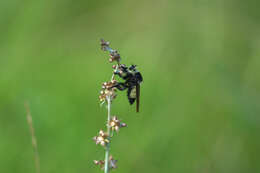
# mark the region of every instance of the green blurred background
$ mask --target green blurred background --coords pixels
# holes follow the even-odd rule
[[[260,141],[259,137],[260,123],[260,79],[259,75],[260,63],[260,17],[258,1],[229,0],[163,0],[159,1],[151,0],[114,1],[104,0],[95,1],[51,0],[1,0],[0,5],[0,173],[35,173],[31,138],[25,116],[24,101],[29,101],[38,143],[42,173],[65,173],[102,172],[93,163],[93,159],[104,159],[104,151],[101,146],[96,146],[92,140],[100,128],[105,128],[106,112],[105,107],[100,108],[98,97],[102,82],[111,78],[111,65],[108,61],[108,53],[101,52],[99,42],[100,37],[111,42],[111,47],[119,50],[124,64],[137,64],[144,78],[141,88],[141,102],[140,113],[136,115],[134,106],[129,106],[125,93],[120,93],[117,99],[113,102],[112,113],[118,115],[129,127],[122,130],[113,140],[111,152],[118,161],[118,170],[114,171],[127,173],[142,172],[156,173],[160,172],[187,173],[239,173],[260,172]]]

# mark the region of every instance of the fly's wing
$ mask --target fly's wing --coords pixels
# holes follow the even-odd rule
[[[133,87],[129,87],[127,91],[127,95],[129,102],[131,105],[135,102],[136,98],[136,87],[135,86]]]
[[[140,96],[140,86],[138,83],[136,86],[136,112],[139,112]]]
[[[139,84],[140,83],[143,81],[143,78],[140,72],[137,72],[135,75],[136,78]]]
[[[137,82],[136,87],[136,112],[139,112],[140,98],[140,84],[143,80],[143,78],[140,72],[137,72],[136,75]]]

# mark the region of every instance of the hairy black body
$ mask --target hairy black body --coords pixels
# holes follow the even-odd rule
[[[143,80],[142,76],[140,72],[136,70],[136,66],[134,65],[130,66],[129,68],[127,67],[123,64],[120,64],[118,70],[114,72],[114,73],[120,77],[124,80],[125,80],[124,82],[120,82],[113,86],[122,91],[126,89],[127,89],[127,96],[130,104],[132,105],[135,101],[136,99],[136,111],[139,112],[140,96],[140,84]]]

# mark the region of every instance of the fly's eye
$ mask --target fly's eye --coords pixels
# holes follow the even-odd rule
[[[135,71],[136,65],[131,65],[129,68],[129,70],[134,71]]]

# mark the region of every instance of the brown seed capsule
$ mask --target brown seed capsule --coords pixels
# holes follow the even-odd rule
[[[118,116],[113,116],[109,122],[108,126],[113,130],[115,130],[117,133],[121,127],[125,127],[128,126],[124,123],[120,123],[122,122],[116,117]]]
[[[109,42],[107,42],[103,39],[101,39],[101,44],[100,42],[101,46],[101,49],[104,51],[106,51],[108,46],[109,46]]]
[[[94,160],[94,164],[98,165],[100,162],[96,160]]]
[[[99,135],[94,137],[93,138],[94,142],[95,140],[96,145],[101,144],[99,145],[104,146],[109,143],[109,140],[107,139],[108,137],[107,133],[106,133],[102,130],[100,130]]]
[[[114,84],[118,82],[116,80],[112,80],[111,83]]]

